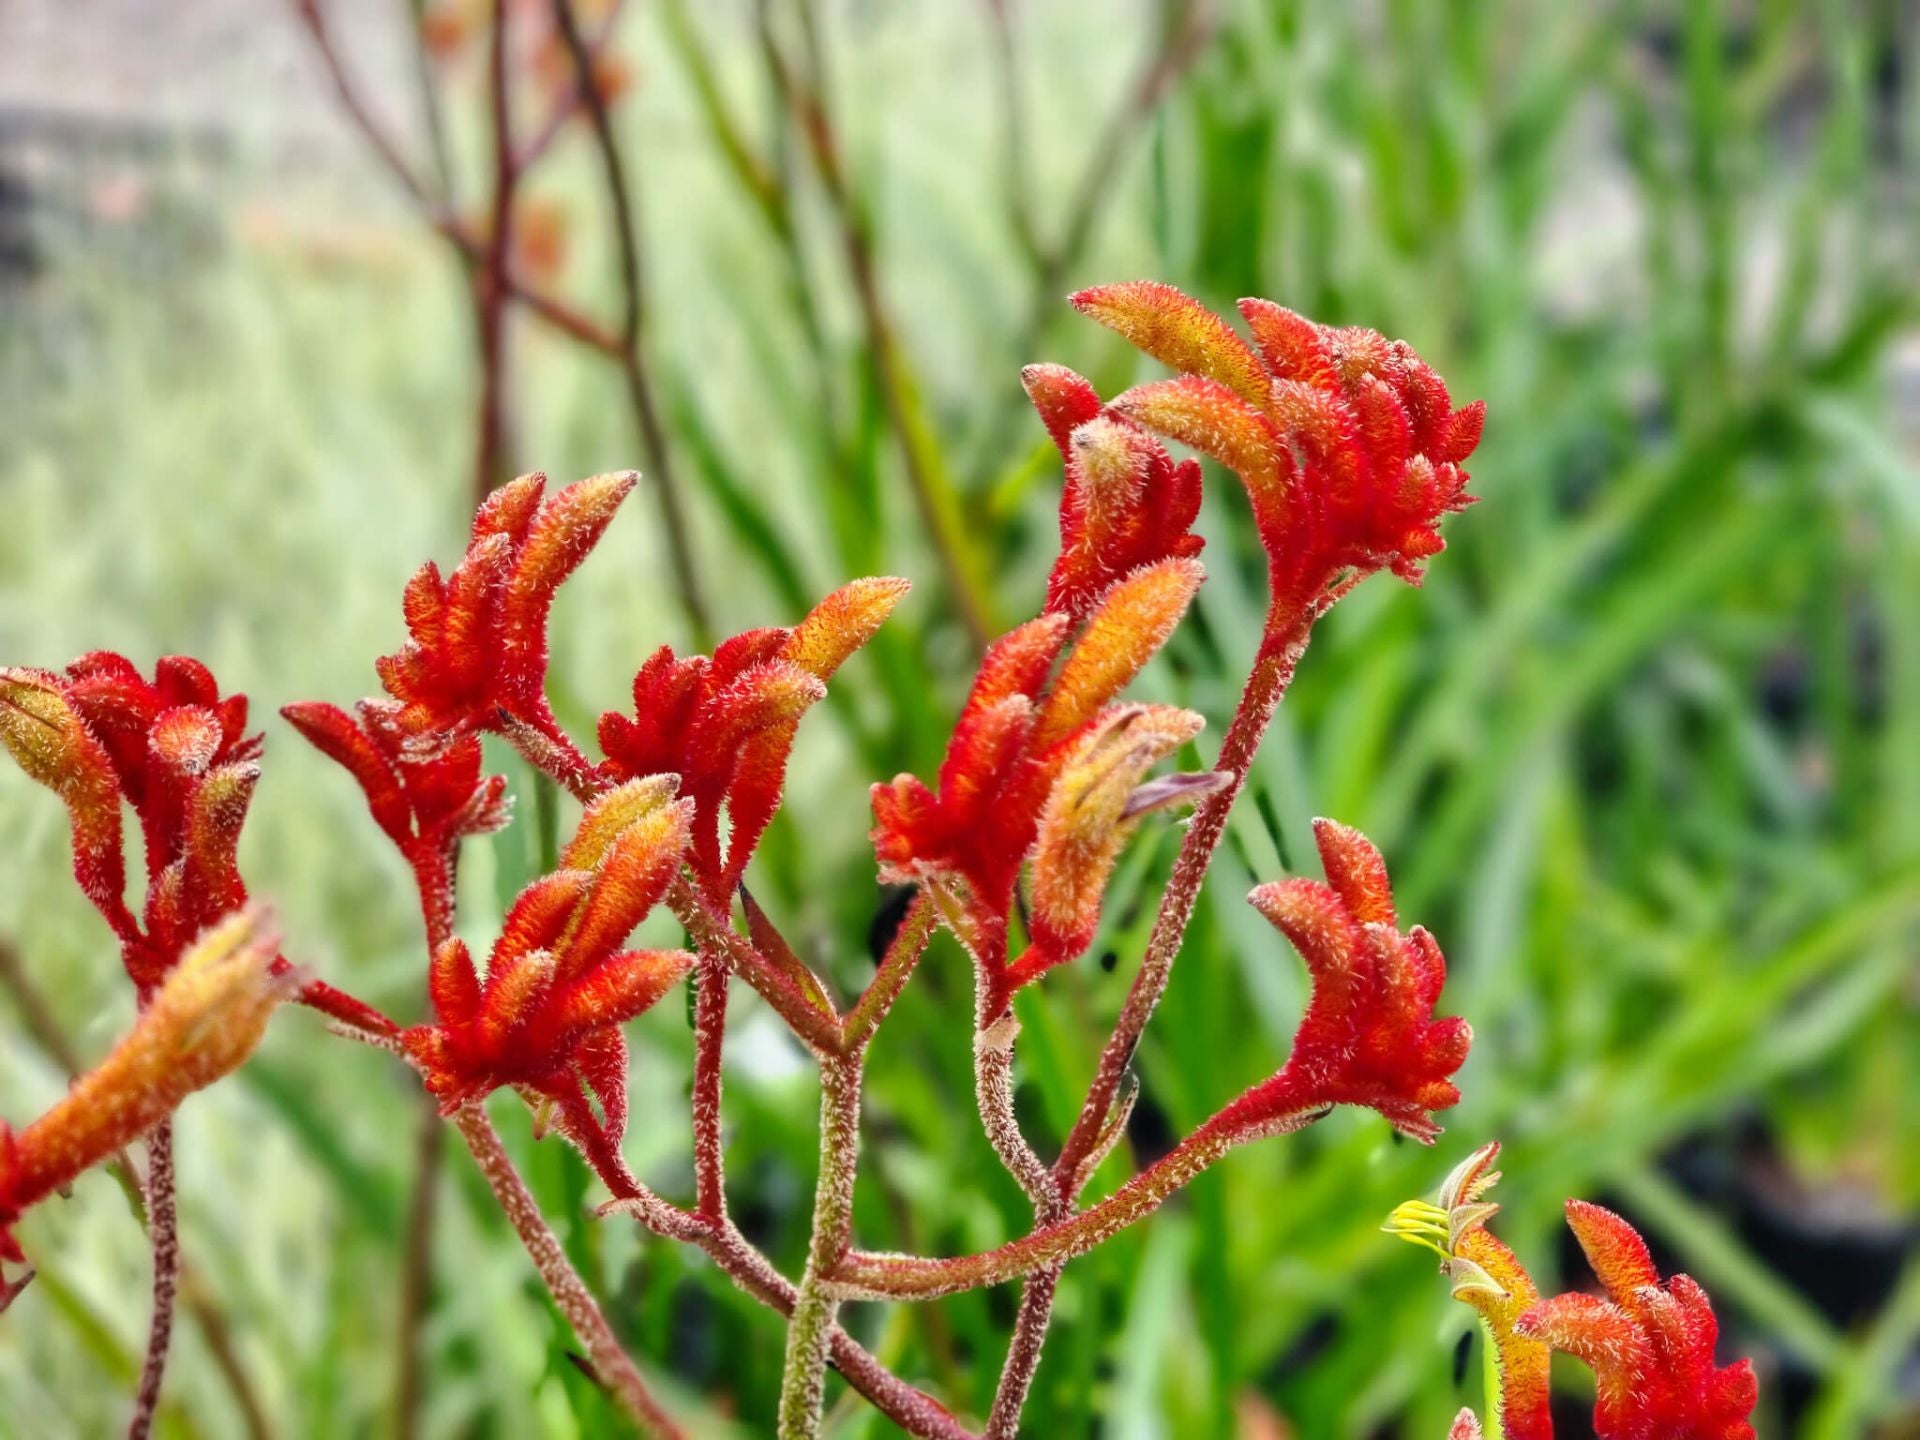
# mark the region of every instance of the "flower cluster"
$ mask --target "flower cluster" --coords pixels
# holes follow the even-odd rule
[[[1162,706],[1113,706],[1109,704],[1159,649],[1186,609],[1203,576],[1197,561],[1174,557],[1134,570],[1105,589],[1069,647],[1074,623],[1058,610],[1016,628],[989,647],[956,725],[934,790],[909,774],[873,788],[874,839],[883,881],[930,884],[982,968],[991,996],[984,1013],[995,1016],[1017,986],[1078,955],[1092,939],[1100,895],[1120,845],[1139,814],[1201,793],[1211,781],[1194,781],[1143,791],[1135,785],[1148,767],[1198,733],[1200,716]],[[1036,905],[1031,947],[1017,960],[1008,955],[1008,925],[1020,873],[1031,854]]]
[[[120,655],[97,651],[74,661],[63,675],[24,669],[0,670],[0,740],[31,777],[57,791],[70,810],[76,880],[120,939],[126,971],[144,993],[159,983],[186,944],[207,925],[242,904],[247,896],[236,865],[237,840],[259,775],[260,737],[246,735],[247,703],[243,695],[220,696],[213,675],[197,661],[179,655],[161,659],[151,681]],[[124,799],[141,823],[149,879],[140,921],[126,907],[120,807]]]
[[[1175,464],[1162,445],[1139,426],[1101,402],[1090,382],[1064,366],[1037,363],[1022,371],[1023,385],[1064,461],[1064,482],[1060,507],[1061,551],[1049,579],[1045,611],[1081,619],[1109,585],[1134,569],[1167,559],[1195,557],[1203,548],[1203,539],[1190,533],[1201,502],[1201,469],[1192,458]]]
[[[1255,341],[1251,346],[1220,318],[1172,286],[1142,280],[1081,291],[1071,303],[1181,374],[1135,387],[1116,397],[1109,408],[1150,430],[1208,454],[1238,473],[1249,492],[1258,529],[1270,559],[1276,613],[1290,615],[1308,607],[1338,573],[1386,568],[1417,581],[1423,561],[1444,547],[1436,525],[1442,515],[1470,503],[1462,463],[1478,445],[1486,412],[1482,401],[1455,410],[1445,383],[1408,345],[1363,328],[1322,326],[1265,299],[1241,300],[1239,309]]]
[[[363,699],[352,716],[330,704],[304,701],[283,707],[281,715],[324,754],[347,770],[361,787],[374,820],[407,859],[420,883],[430,933],[437,938],[449,932],[453,920],[451,879],[460,839],[499,830],[508,823],[511,807],[503,776],[483,776],[481,741],[475,734],[461,735],[436,752],[422,755],[408,751],[395,703]]]
[[[430,991],[438,1022],[408,1030],[402,1041],[448,1114],[503,1085],[517,1086],[533,1101],[551,1101],[561,1108],[563,1123],[579,1123],[583,1083],[601,1103],[604,1130],[617,1141],[625,1126],[626,1049],[619,1026],[652,1005],[690,967],[692,956],[680,951],[620,950],[628,935],[660,900],[677,871],[688,839],[692,802],[676,798],[673,777],[655,775],[612,789],[588,806],[558,870],[529,884],[509,909],[482,983],[464,942],[455,937],[441,944],[431,960]]]
[[[1750,1417],[1758,1396],[1750,1362],[1716,1365],[1717,1321],[1705,1290],[1683,1273],[1663,1282],[1643,1239],[1621,1216],[1577,1198],[1566,1202],[1567,1222],[1604,1290],[1605,1298],[1575,1291],[1544,1299],[1514,1255],[1485,1229],[1500,1207],[1484,1198],[1500,1175],[1490,1168],[1500,1149],[1496,1142],[1478,1150],[1449,1175],[1436,1204],[1414,1201],[1397,1208],[1386,1229],[1438,1252],[1456,1295],[1480,1313],[1496,1348],[1501,1385],[1500,1416],[1504,1433],[1516,1440],[1551,1440],[1553,1428],[1548,1395],[1550,1353],[1559,1350],[1587,1364],[1595,1373],[1594,1433],[1602,1440],[1753,1440]]]
[[[546,476],[529,474],[496,489],[476,512],[468,551],[447,577],[430,560],[408,581],[402,606],[410,639],[395,653],[376,662],[382,682],[399,707],[394,721],[418,753],[431,753],[472,731],[522,726],[553,742],[563,737],[544,694],[548,659],[547,622],[556,590],[592,549],[638,477],[629,472],[590,477],[545,496]]]
[[[792,628],[768,627],[736,635],[716,647],[713,656],[678,657],[664,645],[641,666],[632,683],[634,715],[608,712],[599,719],[598,736],[605,757],[600,774],[615,782],[651,774],[674,773],[693,808],[691,863],[710,900],[722,904],[738,883],[779,802],[800,716],[826,694],[826,682],[843,662],[871,638],[909,588],[908,582],[890,577],[855,580],[830,595]]]
[[[1456,1105],[1461,1095],[1451,1078],[1465,1060],[1472,1040],[1471,1027],[1460,1018],[1435,1018],[1433,1012],[1446,980],[1445,960],[1431,934],[1419,925],[1400,933],[1384,861],[1377,850],[1360,832],[1324,818],[1313,824],[1327,883],[1297,878],[1261,885],[1248,899],[1299,951],[1313,979],[1312,995],[1284,1069],[1235,1103],[1236,1112],[1249,1119],[1344,1104],[1374,1109],[1405,1134],[1428,1143],[1439,1133],[1430,1113]]]
[[[274,965],[279,935],[258,909],[248,908],[228,917],[195,939],[161,981],[130,1031],[97,1068],[81,1078],[53,1108],[17,1135],[0,1121],[0,1260],[24,1260],[10,1229],[24,1210],[159,1125],[189,1095],[237,1068],[259,1043],[273,1010],[298,987],[290,973]]]

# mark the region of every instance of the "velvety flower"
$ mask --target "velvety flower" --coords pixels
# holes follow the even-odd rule
[[[1060,508],[1061,550],[1049,580],[1045,610],[1081,619],[1110,585],[1134,569],[1167,559],[1197,556],[1205,542],[1190,532],[1201,501],[1201,470],[1197,461],[1174,462],[1162,445],[1141,427],[1102,404],[1090,383],[1067,367],[1037,363],[1021,372],[1024,386],[1064,461],[1064,484]]]
[[[236,858],[239,835],[259,774],[260,737],[246,735],[247,703],[243,695],[222,696],[206,667],[187,657],[164,657],[149,681],[125,657],[98,651],[73,662],[64,674],[20,669],[0,671],[0,739],[29,775],[54,789],[69,806],[77,881],[120,938],[126,971],[144,991],[157,984],[185,945],[207,925],[238,908],[247,899]],[[138,923],[126,907],[120,810],[124,798],[141,823],[148,876],[146,900]]]
[[[1182,374],[1133,388],[1112,400],[1110,410],[1219,460],[1243,478],[1271,565],[1276,614],[1297,615],[1343,570],[1388,568],[1416,582],[1424,560],[1442,548],[1438,519],[1466,504],[1464,461],[1478,445],[1485,414],[1482,401],[1455,410],[1445,383],[1408,345],[1363,328],[1320,325],[1266,300],[1242,300],[1239,308],[1254,339],[1250,346],[1222,319],[1173,287],[1143,280],[1085,290],[1072,298],[1075,306]]]
[[[1385,1229],[1437,1253],[1455,1296],[1480,1314],[1493,1345],[1501,1392],[1501,1431],[1512,1440],[1551,1440],[1553,1432],[1550,1404],[1550,1348],[1538,1339],[1518,1332],[1515,1324],[1540,1298],[1535,1284],[1513,1253],[1485,1227],[1501,1207],[1485,1198],[1501,1175],[1491,1168],[1501,1149],[1496,1141],[1476,1151],[1449,1173],[1435,1204],[1414,1200],[1396,1208]]]
[[[600,771],[614,781],[667,772],[679,776],[681,795],[693,806],[691,863],[710,899],[723,903],[737,884],[778,805],[799,720],[826,692],[825,683],[843,662],[871,638],[909,588],[907,581],[885,577],[856,580],[832,593],[792,628],[761,628],[732,637],[716,647],[713,656],[678,657],[664,645],[642,665],[633,682],[633,715],[609,712],[599,718],[598,737],[606,758]]]
[[[496,831],[508,824],[511,808],[504,776],[484,776],[480,737],[469,734],[458,738],[436,753],[420,755],[408,750],[395,703],[363,699],[352,716],[334,706],[314,701],[286,705],[280,713],[313,745],[348,771],[362,788],[374,821],[407,859],[421,882],[422,904],[432,908],[430,927],[436,935],[452,927],[451,878],[460,839]]]
[[[1551,1440],[1553,1432],[1548,1393],[1550,1351],[1561,1350],[1588,1364],[1595,1372],[1594,1433],[1602,1440],[1752,1440],[1757,1387],[1749,1361],[1716,1366],[1717,1321],[1706,1293],[1686,1274],[1662,1281],[1643,1240],[1624,1218],[1577,1198],[1566,1203],[1569,1225],[1606,1293],[1606,1298],[1577,1292],[1542,1299],[1523,1266],[1485,1227],[1499,1207],[1483,1197],[1500,1176],[1489,1169],[1500,1148],[1491,1143],[1460,1164],[1443,1187],[1437,1205],[1411,1201],[1396,1210],[1386,1229],[1437,1251],[1457,1296],[1480,1312],[1497,1349],[1503,1431],[1517,1440]]]
[[[532,1098],[557,1102],[568,1115],[586,1086],[600,1102],[605,1130],[617,1141],[625,1122],[626,1049],[619,1027],[651,1005],[690,968],[692,957],[683,951],[622,950],[625,939],[662,897],[678,869],[689,837],[693,802],[675,797],[675,778],[655,775],[610,790],[588,806],[558,870],[531,883],[512,904],[482,980],[462,940],[448,939],[434,954],[428,983],[437,1021],[405,1032],[404,1043],[448,1113],[508,1084]]]
[[[1083,761],[1068,789],[1086,800],[1099,777],[1099,762],[1085,750],[1095,732],[1121,737],[1106,759],[1126,766],[1136,779],[1148,763],[1123,735],[1137,726],[1157,759],[1183,742],[1169,737],[1169,724],[1185,736],[1198,727],[1161,706],[1117,716],[1107,706],[1164,643],[1202,580],[1198,562],[1176,557],[1135,570],[1105,589],[1069,648],[1074,626],[1066,612],[1049,613],[1016,628],[989,647],[958,720],[934,789],[909,774],[873,788],[874,840],[884,882],[931,884],[1002,1002],[1011,989],[1071,956],[1092,937],[1087,918],[1098,906],[1086,883],[1097,874],[1102,885],[1130,815],[1079,830],[1072,797],[1061,793],[1045,875],[1046,913],[1031,957],[1009,960],[1006,931],[1020,876],[1038,841],[1051,797],[1078,760]],[[1100,806],[1126,811],[1129,798],[1111,787],[1100,790]],[[1183,797],[1169,792],[1161,804]]]
[[[1359,831],[1322,818],[1313,824],[1327,883],[1298,878],[1261,885],[1248,898],[1295,945],[1313,977],[1312,995],[1284,1070],[1236,1104],[1292,1111],[1311,1105],[1349,1104],[1373,1108],[1410,1137],[1429,1142],[1438,1132],[1430,1113],[1457,1104],[1460,1093],[1451,1078],[1468,1054],[1473,1032],[1463,1019],[1433,1017],[1446,977],[1445,960],[1431,934],[1419,925],[1404,933],[1399,930],[1384,860]]]
[[[1755,1433],[1749,1418],[1757,1400],[1757,1384],[1749,1361],[1716,1366],[1717,1320],[1705,1290],[1683,1273],[1663,1283],[1642,1238],[1623,1218],[1601,1207],[1577,1199],[1566,1202],[1567,1221],[1608,1296],[1604,1299],[1579,1292],[1552,1297],[1532,1307],[1515,1325],[1518,1332],[1576,1357],[1593,1369],[1596,1382],[1595,1431],[1601,1440],[1751,1440]]]
[[[161,982],[129,1031],[97,1068],[80,1078],[52,1109],[17,1134],[0,1121],[0,1259],[23,1259],[10,1229],[25,1209],[156,1128],[190,1095],[240,1066],[260,1041],[272,1011],[300,987],[291,972],[275,964],[279,938],[271,921],[255,906],[226,917],[192,942]]]
[[[496,489],[477,510],[466,555],[447,577],[430,561],[409,580],[402,605],[410,638],[399,651],[376,661],[381,680],[400,708],[395,719],[418,753],[431,753],[463,734],[515,721],[550,739],[559,733],[544,691],[548,659],[547,623],[555,592],[597,542],[638,476],[626,472],[592,477],[545,496],[546,476],[526,475]]]

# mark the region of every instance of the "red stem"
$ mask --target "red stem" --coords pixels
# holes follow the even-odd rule
[[[148,1345],[128,1433],[129,1440],[146,1440],[150,1433],[159,1402],[171,1340],[180,1266],[172,1142],[172,1125],[170,1119],[157,1126],[148,1138],[147,1210],[153,1260],[153,1308]]]
[[[697,973],[694,1012],[695,1047],[691,1107],[697,1212],[707,1222],[720,1221],[726,1214],[721,1116],[722,1064],[730,972],[725,957],[715,949],[702,948]]]

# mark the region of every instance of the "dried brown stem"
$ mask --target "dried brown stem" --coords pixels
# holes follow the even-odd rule
[[[623,303],[621,368],[652,483],[656,490],[675,584],[699,649],[712,648],[711,620],[700,587],[681,495],[657,401],[642,349],[646,308],[637,201],[628,184],[618,142],[595,75],[595,56],[581,31],[570,0],[552,0],[553,18],[574,64],[580,101],[589,117],[600,160],[620,262]]]

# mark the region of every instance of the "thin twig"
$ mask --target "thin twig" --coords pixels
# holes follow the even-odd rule
[[[406,1221],[397,1322],[394,1432],[399,1440],[410,1440],[418,1433],[419,1411],[423,1393],[422,1370],[423,1333],[431,1299],[433,1259],[440,1179],[444,1169],[443,1122],[433,1097],[424,1089],[420,1091],[413,1180]]]
[[[652,483],[656,490],[676,588],[700,649],[711,649],[713,631],[694,562],[683,503],[655,393],[643,355],[643,336],[646,308],[637,203],[628,184],[617,139],[594,72],[596,58],[582,34],[570,0],[552,0],[553,17],[575,67],[581,104],[586,108],[599,154],[620,261],[623,302],[621,368]]]
[[[796,119],[835,219],[843,256],[860,311],[883,410],[898,443],[910,493],[974,648],[982,650],[995,629],[985,573],[915,390],[897,328],[881,292],[870,217],[853,192],[843,161],[827,95],[819,35],[809,5],[797,6],[797,16],[810,58],[804,76],[785,54],[769,26],[763,26],[764,41],[782,98]]]
[[[157,1410],[171,1341],[180,1263],[172,1150],[172,1125],[169,1119],[156,1127],[147,1140],[148,1159],[146,1197],[153,1266],[153,1308],[147,1348],[128,1431],[129,1440],[147,1440]]]
[[[683,1433],[656,1402],[629,1356],[620,1345],[594,1297],[574,1269],[505,1150],[483,1108],[471,1104],[455,1113],[454,1121],[558,1307],[585,1348],[595,1377],[644,1433],[671,1438]]]
[[[510,0],[493,0],[488,43],[488,103],[493,160],[490,225],[481,262],[472,279],[480,366],[480,393],[477,418],[473,501],[476,505],[509,476],[506,404],[506,282],[512,245],[514,201],[521,174],[514,149],[508,63]]]

